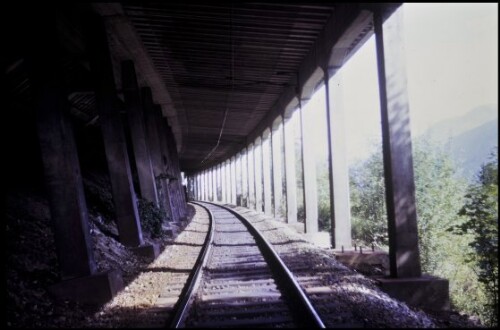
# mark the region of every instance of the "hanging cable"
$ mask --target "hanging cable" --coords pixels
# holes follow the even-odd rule
[[[231,60],[230,64],[231,86],[231,91],[226,100],[226,105],[225,109],[222,123],[217,142],[214,147],[201,162],[202,165],[210,157],[218,147],[224,130],[228,112],[229,106],[229,100],[233,93],[234,89],[234,54],[233,31],[233,5],[231,2],[230,19],[230,48]]]

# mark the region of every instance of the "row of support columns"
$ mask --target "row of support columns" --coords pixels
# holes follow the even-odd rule
[[[391,275],[395,277],[405,277],[420,276],[420,265],[418,249],[411,143],[405,75],[402,63],[400,32],[395,28],[383,29],[380,17],[375,13],[374,18],[377,48],[382,125],[384,164],[390,247]],[[277,118],[272,125],[237,155],[219,165],[222,179],[215,182],[223,194],[216,201],[247,206],[278,218],[282,217],[290,224],[297,223],[297,182],[295,164],[295,133],[289,113]],[[329,182],[330,186],[331,229],[331,246],[337,248],[351,248],[351,234],[348,167],[346,157],[344,117],[342,106],[340,74],[333,75],[327,65],[323,70],[326,98]],[[315,129],[303,113],[302,104],[304,100],[299,92],[299,111],[304,192],[305,233],[318,232],[318,202],[316,168],[310,132]],[[197,198],[207,198],[201,191],[210,190],[208,186],[198,185],[195,189],[198,193]],[[282,210],[282,198],[287,209]],[[284,174],[280,163],[284,161]],[[194,180],[195,184],[199,184],[200,180]],[[194,176],[199,179],[200,173]]]
[[[144,244],[126,139],[121,110],[125,109],[131,138],[133,154],[138,176],[138,193],[144,199],[164,208],[172,221],[180,221],[186,218],[186,206],[174,137],[166,120],[161,113],[161,108],[153,103],[149,88],[139,89],[133,61],[121,62],[121,74],[124,108],[118,99],[105,27],[102,18],[89,13],[89,19],[84,21],[83,29],[86,41],[92,79],[109,174],[120,242],[139,254],[154,258],[158,253],[158,247]],[[34,47],[25,55],[34,94],[34,106],[36,112],[38,135],[49,197],[61,282],[51,287],[50,291],[61,298],[93,303],[99,303],[110,299],[123,285],[120,272],[112,270],[98,274],[90,237],[89,220],[76,146],[70,121],[68,98],[61,64],[63,56],[59,41],[55,15],[48,9],[46,15],[36,14],[44,19],[27,44]]]

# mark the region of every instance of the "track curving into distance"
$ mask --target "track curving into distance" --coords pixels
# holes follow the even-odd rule
[[[210,225],[205,244],[178,302],[175,307],[175,311],[169,323],[170,327],[304,327],[325,328],[323,323],[291,273],[261,234],[243,217],[229,209],[206,202],[194,203],[205,208],[210,214]]]

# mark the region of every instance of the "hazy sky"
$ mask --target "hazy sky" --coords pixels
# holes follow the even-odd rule
[[[412,132],[413,137],[420,135],[431,125],[444,119],[463,115],[477,106],[498,103],[498,4],[431,4],[410,3],[402,6],[404,26],[403,32],[406,54],[406,63]],[[342,70],[344,99],[344,108],[346,112],[346,122],[349,160],[365,156],[368,150],[370,140],[380,140],[380,115],[377,80],[375,44],[373,36],[345,65]]]

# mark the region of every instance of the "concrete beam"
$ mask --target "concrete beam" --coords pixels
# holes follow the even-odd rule
[[[399,278],[420,277],[421,269],[418,242],[418,235],[415,194],[409,111],[406,83],[406,74],[404,62],[404,47],[402,33],[403,24],[400,10],[394,14],[383,26],[382,13],[374,12],[375,23],[376,43],[381,111],[384,169],[389,235],[389,252],[391,272],[391,276]]]

